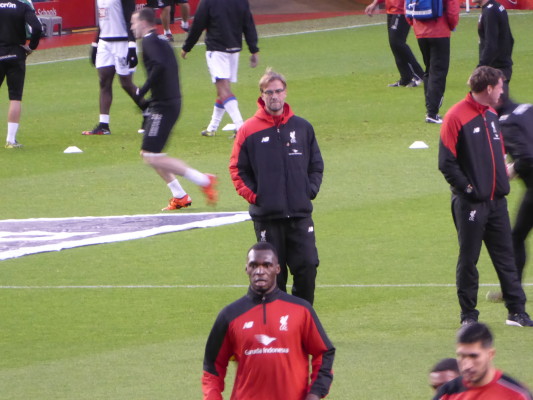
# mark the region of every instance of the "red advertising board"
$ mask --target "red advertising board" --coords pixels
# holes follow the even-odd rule
[[[63,29],[71,29],[91,27],[96,26],[96,0],[55,0],[51,1],[33,2],[37,16],[58,16],[62,17]],[[191,15],[195,12],[199,0],[189,0]],[[146,0],[135,0],[137,9],[146,6]],[[175,16],[180,17],[180,8],[177,4]]]
[[[72,29],[84,27],[91,27],[95,26],[95,0],[54,0],[56,1],[35,2],[33,3],[37,16],[58,16],[62,17],[62,24],[63,29]]]

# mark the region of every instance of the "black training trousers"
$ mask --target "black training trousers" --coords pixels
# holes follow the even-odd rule
[[[481,202],[472,202],[456,195],[452,195],[452,213],[458,234],[460,248],[456,273],[456,281],[458,298],[461,309],[461,319],[468,318],[476,319],[479,313],[476,309],[479,280],[479,274],[476,266],[479,258],[482,242],[484,242],[490,256],[499,279],[505,303],[510,313],[520,313],[525,311],[525,304],[526,298],[517,271],[514,258],[510,224],[506,199],[502,198]]]
[[[403,85],[407,85],[414,78],[418,80],[422,80],[424,71],[416,59],[408,44],[406,43],[408,34],[410,30],[410,26],[403,14],[387,14],[387,18],[388,36],[390,47],[394,57],[396,65],[400,74],[400,83]]]
[[[426,107],[427,114],[432,116],[437,115],[443,100],[450,60],[450,37],[444,37],[442,38],[419,38],[418,42],[423,58],[424,63],[426,68],[423,76]]]
[[[315,282],[319,263],[318,254],[315,241],[314,224],[311,217],[305,217],[303,218],[291,218],[260,221],[254,220],[254,227],[256,235],[258,241],[265,241],[270,243],[276,248],[281,271],[277,278],[278,287],[285,292],[288,276],[288,269],[293,277],[292,295],[302,298],[313,304],[314,298]]]
[[[516,218],[512,233],[512,237],[517,269],[520,280],[522,281],[524,268],[526,263],[526,250],[525,241],[529,233],[533,227],[533,187],[528,187],[521,202]]]

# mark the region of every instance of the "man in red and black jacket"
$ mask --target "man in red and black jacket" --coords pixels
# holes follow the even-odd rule
[[[257,103],[259,107],[254,116],[246,121],[237,134],[230,161],[230,172],[236,191],[250,203],[249,211],[253,221],[257,240],[271,242],[277,250],[281,269],[277,285],[285,292],[288,275],[287,265],[293,277],[292,294],[313,303],[316,275],[319,262],[315,241],[314,223],[311,216],[313,208],[312,201],[318,193],[322,180],[324,165],[313,128],[309,122],[295,115],[289,105],[285,103],[286,93],[286,81],[282,75],[268,69],[259,82],[261,96]]]
[[[432,400],[472,400],[476,399],[491,400],[533,400],[532,395],[525,386],[495,367],[493,363],[495,352],[492,334],[487,325],[480,323],[473,323],[462,327],[458,332],[456,346],[457,361],[461,375],[441,386]]]
[[[218,315],[207,341],[203,368],[202,387],[205,400],[221,400],[228,363],[231,359],[238,363],[231,398],[233,400],[269,400],[273,399],[294,400],[317,400],[327,395],[333,379],[332,367],[335,351],[311,305],[306,301],[290,295],[277,288],[276,277],[280,270],[275,248],[268,242],[259,242],[249,249],[245,268],[251,282],[247,295],[225,307]]]
[[[425,121],[429,123],[442,124],[442,119],[438,113],[443,101],[450,61],[451,32],[455,30],[459,20],[459,1],[455,0],[443,0],[443,14],[441,17],[423,20],[419,19],[407,18],[407,22],[412,25],[423,59],[425,66],[425,72],[423,77],[426,109],[426,117]]]
[[[460,248],[456,276],[457,292],[461,309],[461,324],[467,324],[477,321],[479,313],[476,309],[479,278],[476,266],[483,241],[486,246],[499,278],[504,300],[509,312],[506,324],[517,326],[533,326],[533,322],[525,311],[526,298],[519,279],[514,257],[506,198],[510,189],[504,157],[505,151],[497,114],[493,107],[498,105],[503,89],[503,73],[491,67],[483,66],[475,69],[469,81],[471,91],[466,98],[455,105],[446,114],[441,131],[439,154],[439,168],[450,185],[452,192],[452,213],[458,236]]]

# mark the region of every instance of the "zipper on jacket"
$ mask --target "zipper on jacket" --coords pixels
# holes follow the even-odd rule
[[[289,212],[289,208],[288,190],[287,186],[288,184],[288,174],[286,158],[285,149],[281,152],[283,153],[283,157],[282,157],[284,165],[285,177],[285,192],[286,200],[287,212]],[[281,137],[280,126],[282,125],[278,126],[277,125],[278,140],[281,144],[282,147],[284,147],[285,143],[283,143],[283,138]],[[288,213],[285,218],[291,218],[290,214]]]
[[[265,295],[262,299],[263,315],[263,322],[265,326],[267,322],[266,304],[266,297]]]
[[[483,118],[487,137],[491,153],[492,161],[492,167],[493,179],[491,195],[490,200],[494,200],[494,196],[496,187],[496,168],[494,150],[493,148],[489,130],[487,124],[487,122],[485,114],[483,114]]]

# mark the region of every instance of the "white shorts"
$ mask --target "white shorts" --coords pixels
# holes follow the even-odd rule
[[[127,62],[128,46],[128,42],[126,41],[108,42],[101,39],[98,42],[97,52],[95,66],[98,68],[114,66],[117,74],[120,75],[129,75],[135,71],[135,67],[130,69]]]
[[[232,82],[237,82],[237,76],[240,52],[230,53],[215,51],[207,51],[206,54],[207,65],[211,76],[212,82],[215,83],[217,79],[228,79]]]

